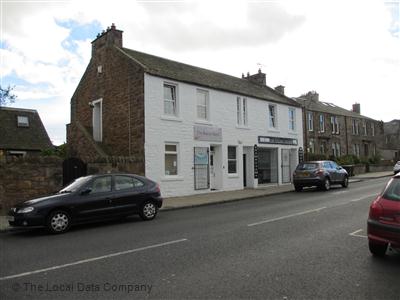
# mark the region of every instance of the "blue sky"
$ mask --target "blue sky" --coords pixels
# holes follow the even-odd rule
[[[398,80],[400,76],[400,1],[385,1],[377,0],[321,1],[306,0],[300,1],[283,0],[250,2],[221,0],[215,1],[132,1],[114,0],[111,6],[109,1],[24,1],[0,0],[1,15],[0,60],[0,78],[2,86],[14,86],[18,99],[12,106],[38,110],[53,143],[60,144],[66,140],[65,127],[70,118],[69,105],[70,99],[90,59],[91,51],[91,42],[99,32],[114,23],[124,32],[124,46],[187,63],[237,76],[247,72],[256,72],[260,63],[267,74],[267,84],[271,86],[284,85],[288,96],[296,97],[310,90],[319,92],[321,100],[332,102],[349,110],[354,102],[361,102],[361,110],[364,115],[380,120],[389,121],[400,116],[399,110],[394,109],[400,98]]]

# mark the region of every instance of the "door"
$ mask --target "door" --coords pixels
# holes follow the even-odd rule
[[[127,214],[137,212],[139,207],[145,199],[146,195],[145,193],[146,187],[144,183],[138,179],[132,176],[116,175],[114,178],[114,194],[111,200],[111,205],[113,208],[113,213],[120,214]]]
[[[216,188],[215,180],[216,178],[214,160],[214,150],[210,151],[209,163],[210,165],[210,188],[211,190],[215,190]]]
[[[74,206],[75,210],[75,214],[77,218],[82,220],[99,218],[110,215],[112,212],[112,207],[111,205],[113,194],[111,183],[111,176],[102,176],[94,179],[90,182],[88,184],[83,190],[86,193],[80,195],[77,200]]]
[[[290,165],[290,149],[282,149],[281,152],[281,158],[282,176],[282,183],[289,183],[291,182]]]
[[[247,175],[246,160],[246,154],[243,154],[243,186],[246,187],[247,185],[247,178],[246,173]]]

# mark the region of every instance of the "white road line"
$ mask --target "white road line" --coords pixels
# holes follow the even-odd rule
[[[368,238],[367,236],[358,234],[358,233],[363,231],[364,230],[360,229],[358,230],[357,230],[351,233],[348,234],[351,236],[352,236],[364,238]]]
[[[371,197],[379,195],[376,193],[372,194],[371,194],[361,197],[362,198],[351,199],[350,202],[355,202],[360,201],[364,199],[370,198]]]
[[[331,193],[335,195],[347,193],[349,191],[338,191],[336,192]]]
[[[285,219],[289,218],[306,214],[314,212],[318,212],[322,210],[328,208],[326,207],[321,207],[319,208],[305,211],[292,214],[276,218],[265,220],[259,222],[253,223],[246,225],[249,227],[267,223],[269,223]]]
[[[22,277],[26,276],[45,272],[59,269],[73,266],[87,263],[91,262],[105,259],[118,256],[129,254],[141,251],[155,248],[165,246],[182,242],[189,241],[186,239],[181,239],[158,244],[143,247],[114,253],[109,254],[97,257],[81,260],[70,263],[65,264],[32,271],[3,277],[0,277],[0,281]]]

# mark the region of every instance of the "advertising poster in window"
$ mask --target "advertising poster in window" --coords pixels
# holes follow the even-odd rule
[[[194,172],[195,188],[196,190],[203,189],[208,189],[209,187],[209,152],[208,147],[194,147]]]

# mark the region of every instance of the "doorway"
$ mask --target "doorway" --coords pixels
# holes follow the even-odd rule
[[[243,154],[243,186],[246,187],[247,185],[247,174],[246,159],[246,154]]]
[[[212,190],[216,190],[216,178],[214,160],[215,155],[214,148],[212,145],[210,148],[209,166],[210,164],[210,189]]]

